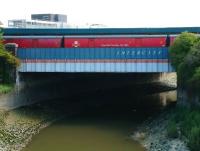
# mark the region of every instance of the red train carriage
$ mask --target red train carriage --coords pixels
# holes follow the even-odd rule
[[[140,36],[134,35],[135,36],[126,35],[124,36],[114,35],[112,36],[6,36],[4,37],[5,39],[4,43],[17,43],[20,49],[21,48],[58,48],[62,47],[69,48],[79,47],[82,48],[92,48],[111,47],[164,47],[166,46],[166,42],[167,36],[163,35],[164,36],[158,35],[160,36],[138,35]]]
[[[62,36],[58,37],[52,36],[53,37],[49,36],[6,36],[4,37],[5,39],[4,43],[17,43],[19,48],[60,48],[61,46],[62,40]]]
[[[165,47],[166,45],[166,37],[168,36],[162,36],[158,37],[154,36],[155,37],[145,36],[145,34],[142,38],[142,36],[138,37],[128,37],[122,36],[124,37],[111,36],[113,37],[100,36],[96,37],[88,36],[80,37],[82,36],[73,37],[73,38],[69,36],[64,38],[64,47],[70,48],[75,47],[79,47],[83,48],[87,47],[91,48],[92,47],[98,48],[103,47]]]

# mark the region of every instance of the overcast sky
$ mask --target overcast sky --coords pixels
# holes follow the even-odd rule
[[[200,26],[200,0],[5,0],[1,1],[0,16],[0,20],[7,26],[7,20],[12,19],[30,19],[31,13],[57,13],[66,14],[68,17],[68,23],[77,25],[81,26],[87,23],[92,24],[102,24],[106,25],[110,27],[161,27],[184,26]]]

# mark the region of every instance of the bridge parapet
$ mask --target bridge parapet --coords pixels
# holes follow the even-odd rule
[[[22,48],[18,49],[17,55],[21,61],[21,65],[19,69],[20,72],[172,72],[173,70],[169,61],[168,49],[166,46],[161,48]]]

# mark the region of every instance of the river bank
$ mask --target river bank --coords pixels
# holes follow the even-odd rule
[[[166,111],[162,113],[159,116],[148,119],[141,125],[137,128],[137,129],[131,136],[133,139],[141,143],[147,150],[148,151],[189,151],[189,149],[186,145],[186,142],[182,141],[184,140],[179,138],[181,137],[175,138],[169,138],[167,132],[167,128],[168,124],[171,120],[173,116],[171,111]]]
[[[20,151],[30,142],[32,137],[40,132],[40,130],[48,126],[62,117],[58,110],[52,110],[52,107],[44,106],[40,104],[36,104],[28,107],[24,107],[17,109],[9,111],[0,111],[0,151]],[[153,119],[149,119],[145,121],[141,126],[140,124],[136,131],[131,137],[135,140],[139,141],[148,151],[189,151],[184,142],[179,139],[169,139],[167,136],[167,127],[168,123],[171,118],[171,114],[169,112],[165,112]]]
[[[34,105],[23,107],[16,109],[8,111],[2,110],[0,112],[0,151],[19,151],[23,149],[31,140],[32,137],[38,133],[42,129],[46,127],[63,117],[62,115],[61,117],[60,111],[55,109],[52,110],[52,107],[42,104],[34,104]]]
[[[133,129],[134,125],[141,124],[139,123],[147,118],[143,115],[145,111],[136,113],[135,110],[137,102],[135,95],[127,95],[127,91],[116,90],[110,93],[105,92],[110,95],[106,95],[103,93],[95,93],[92,95],[80,96],[82,101],[78,97],[78,99],[61,100],[55,100],[52,102],[46,101],[34,104],[29,106],[23,107],[8,111],[4,110],[0,111],[0,151],[19,151],[26,147],[27,143],[32,142],[32,137],[40,132],[40,130],[50,125],[54,122],[64,117],[72,115],[79,113],[87,113],[90,109],[89,118],[83,121],[87,123],[90,118],[94,118],[97,122],[97,126],[98,126],[105,122],[105,116],[107,119],[110,114],[112,119],[108,119],[108,124],[101,126],[104,128],[110,125],[109,120],[114,126],[105,132],[106,138],[108,132],[112,132],[113,128],[116,129],[116,133],[118,134],[118,129],[123,131],[123,137],[121,134],[117,138],[113,137],[114,140],[119,139],[125,139],[125,146],[127,143],[127,139],[126,137],[132,130],[125,132],[130,129]],[[145,102],[150,102],[156,106],[157,102],[164,101],[163,104],[166,104],[167,100],[172,97],[174,93],[168,92],[164,92],[167,94],[159,93],[157,97],[153,96],[144,97],[143,100]],[[131,151],[134,145],[140,148],[144,149],[140,144],[136,143],[130,139],[130,144]],[[101,116],[104,115],[102,122],[98,123]],[[113,95],[117,92],[121,92],[119,96]],[[122,117],[122,121],[114,123],[115,119],[118,121]],[[111,142],[109,147],[115,147],[115,145]],[[94,136],[92,136],[87,138],[94,140]],[[122,98],[127,101],[120,103]],[[125,123],[128,125],[126,126],[121,126]],[[94,116],[94,111],[98,113]],[[138,118],[143,118],[137,122]],[[40,144],[36,146],[40,148]],[[80,140],[81,144],[84,141]],[[123,96],[127,96],[125,99]],[[66,146],[65,142],[63,146]],[[124,127],[121,129],[120,126]],[[103,142],[101,141],[95,141],[98,142]],[[140,98],[140,103],[142,100]],[[90,134],[93,135],[93,132]],[[132,94],[132,90],[130,93]],[[96,110],[100,110],[97,112]],[[88,134],[84,134],[83,136]],[[97,139],[100,137],[96,137]],[[75,143],[75,147],[77,146]]]

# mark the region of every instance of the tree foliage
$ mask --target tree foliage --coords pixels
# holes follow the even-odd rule
[[[5,50],[5,48],[3,42],[2,34],[0,31],[0,60],[1,62],[0,63],[7,63],[14,66],[18,66],[19,64],[19,60],[9,52]]]
[[[169,50],[170,52],[170,56],[172,60],[172,65],[176,68],[174,69],[178,69],[178,66],[184,61],[185,57],[197,40],[197,36],[194,34],[185,32],[183,33],[175,39],[174,43],[173,44],[170,48]]]
[[[0,30],[0,82],[5,83],[10,83],[12,82],[13,72],[14,70],[13,69],[19,65],[19,59],[18,59],[13,55],[12,54],[12,53],[7,51],[4,46],[2,35],[1,28]]]
[[[172,46],[170,46],[170,55],[172,62],[172,64],[175,68],[177,72],[178,78],[179,83],[185,86],[196,87],[194,88],[200,87],[200,43],[200,39],[197,35],[190,33],[185,32],[176,38]]]

